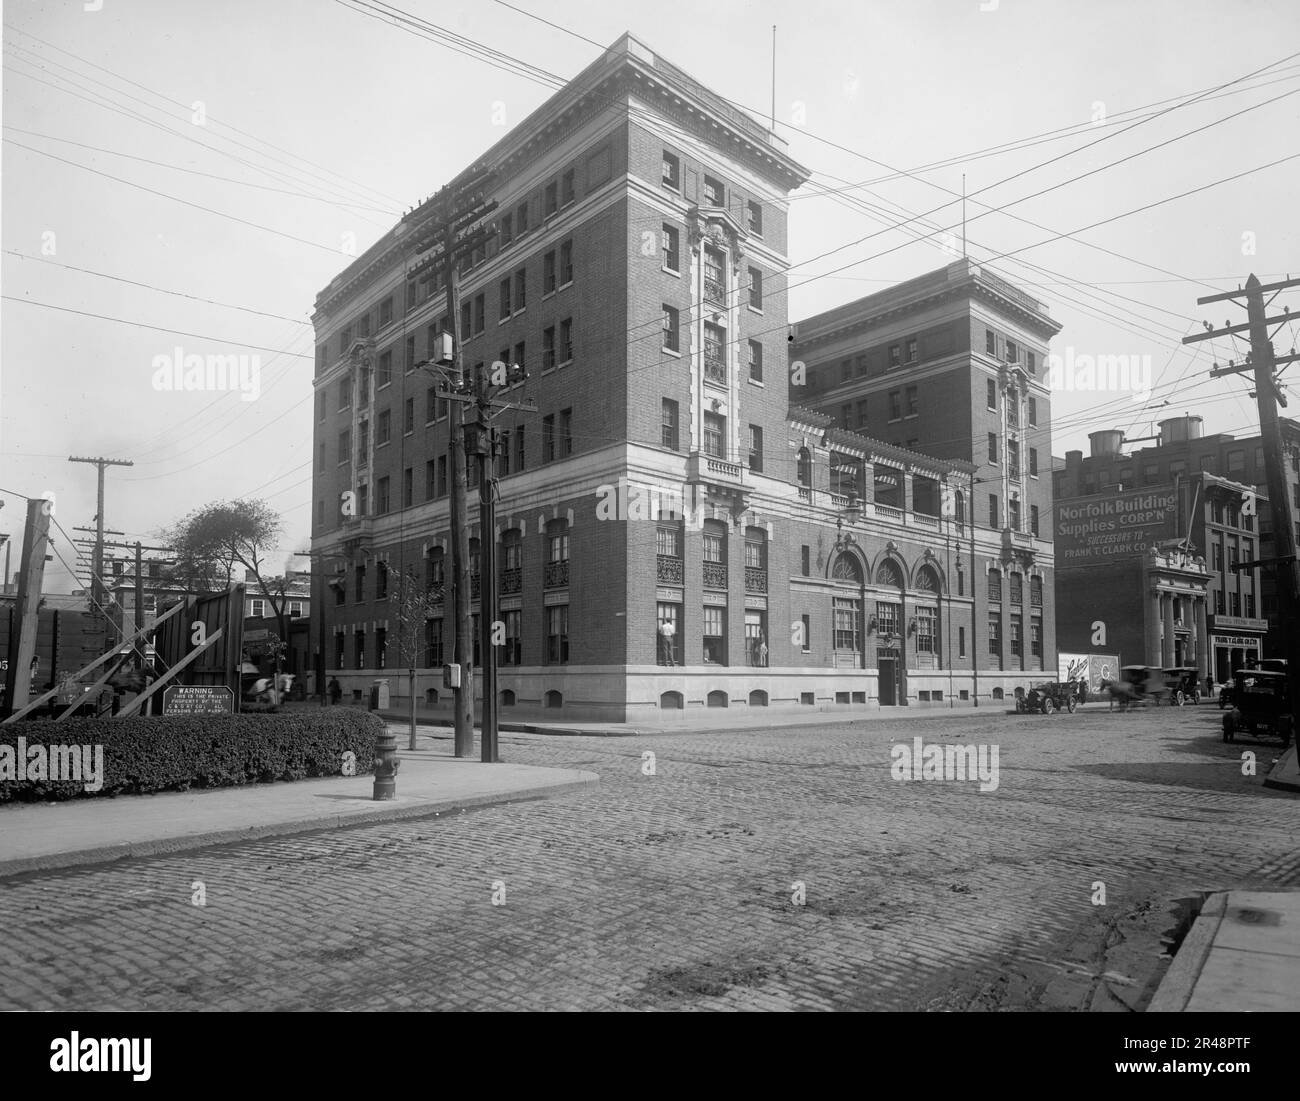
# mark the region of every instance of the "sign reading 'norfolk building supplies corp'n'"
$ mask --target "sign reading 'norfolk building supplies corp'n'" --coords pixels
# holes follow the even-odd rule
[[[1144,553],[1149,546],[1174,536],[1175,492],[1172,487],[1086,498],[1066,499],[1055,506],[1055,555],[1058,568],[1091,564]]]

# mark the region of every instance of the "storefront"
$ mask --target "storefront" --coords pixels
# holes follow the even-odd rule
[[[1216,683],[1222,684],[1228,681],[1236,670],[1258,664],[1262,656],[1263,639],[1267,629],[1267,620],[1242,617],[1210,616],[1209,633],[1212,657],[1212,672]]]

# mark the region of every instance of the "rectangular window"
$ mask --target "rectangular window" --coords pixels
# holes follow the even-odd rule
[[[512,213],[508,212],[501,217],[499,225],[500,239],[502,245],[508,245],[513,240],[513,217]]]
[[[759,382],[763,381],[763,347],[760,341],[750,339],[748,343],[748,359],[749,377],[751,381]]]
[[[390,296],[381,302],[379,312],[379,325],[382,327],[390,323],[393,318],[393,309],[394,305],[393,298]]]
[[[989,494],[989,506],[990,526],[995,529],[1000,527],[999,514],[999,501],[996,494]]]
[[[525,447],[525,428],[522,424],[516,427],[515,472],[522,471],[525,467],[526,460]]]
[[[254,618],[263,618],[265,615],[265,608],[266,602],[262,599],[254,599],[250,602],[252,607],[251,616]]]
[[[1040,537],[1039,516],[1039,506],[1035,505],[1031,505],[1030,509],[1031,525],[1031,532],[1034,537]]]
[[[840,381],[845,382],[850,381],[852,377],[853,366],[853,362],[851,358],[844,358],[840,364]]]
[[[907,416],[913,416],[918,415],[918,386],[910,386],[906,388],[906,400]]]
[[[1029,474],[1032,476],[1038,476],[1038,458],[1036,448],[1029,448]]]
[[[662,158],[662,172],[661,181],[662,185],[673,190],[680,190],[680,162],[676,156],[664,150]]]
[[[528,201],[524,200],[517,208],[515,218],[517,235],[521,237],[525,235],[529,229],[529,216]]]
[[[1033,397],[1028,397],[1028,422],[1030,427],[1037,426],[1037,416],[1036,399]]]
[[[555,214],[558,209],[558,185],[557,181],[552,181],[545,186],[543,209],[545,218]]]
[[[1036,357],[1035,353],[1031,351],[1027,351],[1026,354],[1027,368],[1029,375],[1036,376]]]
[[[659,602],[656,606],[656,649],[658,665],[681,665],[684,645],[681,617],[681,608],[679,604]]]
[[[1043,653],[1042,646],[1042,627],[1041,620],[1032,618],[1030,627],[1031,635],[1031,656],[1041,658]]]
[[[559,262],[559,280],[561,288],[573,282],[574,275],[573,256],[573,241],[566,241],[560,245]]]
[[[575,169],[569,169],[562,174],[561,181],[561,205],[566,206],[574,202],[576,198],[575,181]]]
[[[801,652],[806,653],[811,652],[811,617],[807,613],[800,616],[801,624],[801,635],[800,642]]]
[[[508,428],[501,430],[497,453],[497,477],[506,477],[510,472],[510,449],[511,433]]]
[[[504,624],[504,646],[501,651],[501,665],[506,666],[517,666],[521,664],[522,639],[521,622],[522,614],[520,610],[511,610],[503,612],[502,617]]]
[[[958,627],[958,656],[964,658],[966,655],[966,635],[965,626]]]
[[[917,628],[916,633],[916,648],[918,653],[935,654],[936,626],[936,612],[935,608],[918,607],[916,613]]]
[[[516,366],[526,371],[526,343],[521,341],[514,346],[514,353],[511,366]]]
[[[514,296],[513,307],[516,312],[524,310],[526,306],[526,268],[520,268],[514,274]]]
[[[805,577],[811,576],[810,546],[806,545],[801,545],[801,575]]]
[[[387,350],[380,354],[378,364],[377,387],[382,388],[391,384],[392,380],[392,354],[391,350]]]
[[[547,664],[566,664],[569,658],[568,614],[569,610],[567,605],[546,607],[547,641]]]
[[[750,442],[748,464],[751,471],[760,473],[763,469],[763,435],[761,426],[750,425]]]
[[[1010,477],[1018,479],[1020,475],[1019,452],[1019,445],[1017,441],[1012,440],[1008,440],[1006,449],[1008,470]]]
[[[544,372],[554,368],[556,364],[555,356],[556,352],[555,342],[556,330],[553,325],[543,330],[543,353],[542,368]]]
[[[386,409],[379,412],[377,420],[376,433],[376,444],[377,446],[389,443],[391,439],[391,412]]]
[[[864,428],[868,425],[868,403],[866,399],[862,399],[857,402],[856,410],[857,414],[857,427]]]
[[[995,411],[998,407],[998,397],[997,384],[995,380],[989,379],[986,383],[987,394],[986,399],[987,408]],[[1032,418],[1032,398],[1031,401],[1031,424],[1033,423]]]
[[[665,303],[662,307],[663,315],[663,349],[675,352],[679,351],[679,322],[678,311]]]
[[[703,608],[703,662],[707,664],[726,665],[726,609],[717,607],[707,606]]]
[[[1020,502],[1014,498],[1008,501],[1008,525],[1011,530],[1016,531],[1020,531]]]
[[[404,373],[410,374],[414,369],[416,361],[416,339],[414,335],[406,336],[404,344]]]
[[[555,441],[554,437],[555,421],[555,416],[551,414],[543,417],[542,440],[543,454],[542,463],[548,463],[553,461],[555,457]]]
[[[891,369],[901,365],[901,345],[897,343],[890,345],[888,349],[888,367]]]
[[[390,508],[390,480],[388,476],[384,476],[378,479],[376,495],[376,515],[386,514]]]
[[[726,419],[720,415],[712,413],[704,413],[704,451],[706,455],[721,459],[725,458],[724,450],[725,430]]]
[[[559,452],[562,458],[572,454],[573,450],[572,425],[572,408],[561,410],[559,417]]]
[[[543,291],[544,295],[552,293],[557,289],[557,275],[556,252],[553,250],[546,253],[543,258]]]
[[[473,316],[472,313],[472,303],[468,300],[461,302],[460,336],[462,340],[468,338],[471,334]]]
[[[424,492],[426,500],[431,500],[436,496],[435,491],[435,461],[432,459],[428,459],[425,465],[425,488]]]
[[[435,487],[435,496],[439,498],[447,496],[448,490],[447,467],[447,456],[442,455],[437,457],[436,464]]]
[[[484,332],[485,326],[485,294],[481,293],[474,297],[474,334],[478,335]]]
[[[706,174],[703,179],[704,199],[705,205],[713,207],[726,207],[724,185],[718,180]]]
[[[857,652],[860,648],[859,623],[860,619],[858,599],[835,598],[833,602],[833,645],[835,649]]]
[[[661,445],[676,451],[679,445],[678,420],[678,402],[663,397],[661,401]]]
[[[403,428],[404,434],[408,434],[413,433],[415,420],[414,413],[414,398],[407,398],[404,403],[403,422]]]
[[[906,342],[906,351],[905,362],[912,363],[917,360],[917,338],[909,338]]]
[[[499,286],[499,320],[503,321],[509,318],[512,312],[512,279],[508,277],[501,280]]]
[[[677,229],[665,223],[662,227],[663,239],[663,267],[669,271],[679,272],[679,234]]]
[[[426,391],[426,423],[431,423],[438,419],[439,413],[439,399],[435,387],[429,387]]]
[[[990,355],[996,355],[996,334],[991,330],[986,329],[986,353]]]
[[[1005,354],[1007,362],[1018,363],[1018,348],[1015,342],[1007,339],[1005,348],[1006,348]]]
[[[1021,617],[1017,615],[1012,615],[1010,625],[1010,652],[1013,657],[1018,657],[1022,655],[1022,621]]]
[[[749,232],[758,236],[762,236],[763,229],[762,208],[761,204],[753,200],[747,201],[747,224]]]
[[[902,405],[901,398],[902,392],[898,390],[889,391],[890,421],[895,421],[900,420],[902,416]]]
[[[876,631],[879,636],[896,636],[899,632],[899,605],[893,602],[877,601],[875,605]]]
[[[988,462],[993,463],[998,463],[998,438],[996,433],[991,432],[987,434],[987,446]]]
[[[403,470],[403,476],[402,507],[409,508],[413,506],[413,468],[408,467]]]
[[[749,278],[749,306],[757,310],[763,308],[763,275],[759,269],[750,266],[748,270]]]
[[[989,614],[988,619],[988,654],[1000,656],[1002,651],[1001,640],[1001,614]]]
[[[567,364],[573,361],[572,319],[568,318],[561,321],[560,326],[560,345],[559,352],[561,364]]]

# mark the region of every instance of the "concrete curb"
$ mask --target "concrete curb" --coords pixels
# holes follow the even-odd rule
[[[1182,1012],[1190,1000],[1194,989],[1226,913],[1227,892],[1218,892],[1210,895],[1179,948],[1170,966],[1146,1010],[1147,1013],[1160,1012]]]
[[[299,820],[208,832],[180,837],[111,845],[0,862],[0,878],[36,871],[44,871],[111,862],[128,858],[168,854],[269,837],[286,836],[323,830],[437,816],[449,811],[504,804],[566,793],[599,785],[599,777],[592,772],[589,779],[523,789],[503,794],[487,793],[437,801],[402,804],[400,799],[378,804],[374,810],[346,815],[334,814]]]

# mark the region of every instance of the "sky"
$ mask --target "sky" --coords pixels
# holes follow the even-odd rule
[[[670,0],[584,4],[551,0],[381,3],[375,0],[92,0],[4,5],[3,146],[0,152],[0,527],[20,548],[26,497],[52,494],[58,524],[46,591],[71,592],[74,527],[94,525],[96,470],[69,455],[132,460],[107,472],[106,527],[147,543],[191,510],[218,499],[261,497],[283,515],[277,566],[309,544],[314,300],[318,292],[408,209],[438,189],[552,94],[545,74],[568,80],[627,31],[728,99],[774,120],[792,155],[814,174],[790,201],[791,320],[797,320],[947,264],[960,251],[962,178],[965,174],[968,254],[1044,302],[1063,327],[1052,348],[1063,355],[1125,355],[1150,364],[1152,394],[1060,392],[1053,401],[1053,454],[1087,446],[1087,432],[1115,426],[1140,437],[1161,417],[1199,413],[1208,432],[1251,434],[1258,427],[1244,378],[1209,379],[1211,363],[1243,355],[1227,341],[1181,346],[1183,335],[1245,317],[1231,302],[1198,308],[1196,297],[1300,271],[1300,221],[1294,206],[1300,161],[1300,4],[1277,0],[898,0],[852,4]],[[159,366],[190,354],[257,355],[260,393],[171,391],[154,386]],[[1285,327],[1275,338],[1280,354],[1297,341]],[[428,27],[459,36],[455,49]]]

